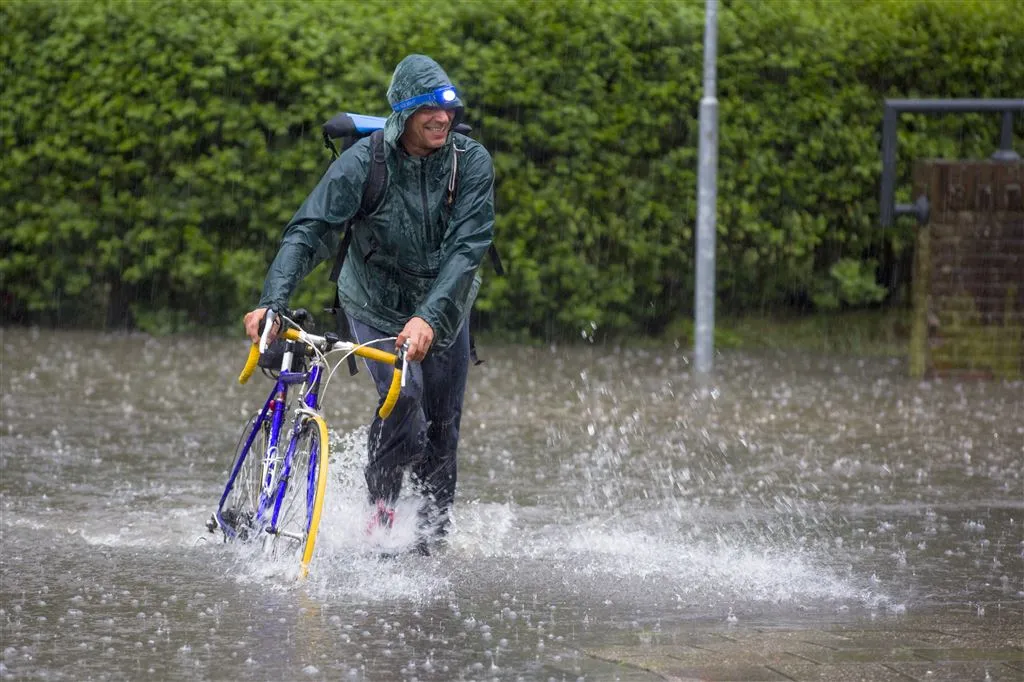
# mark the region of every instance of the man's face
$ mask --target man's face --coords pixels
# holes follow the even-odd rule
[[[440,148],[445,144],[454,116],[454,111],[435,107],[421,107],[407,121],[402,139],[404,146],[409,153],[418,156],[425,156]]]

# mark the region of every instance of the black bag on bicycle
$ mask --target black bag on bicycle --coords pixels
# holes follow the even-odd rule
[[[286,371],[300,372],[305,370],[304,345],[283,339],[276,339],[267,348],[258,361],[258,366],[266,370],[275,372]],[[292,349],[292,359],[288,367],[283,366],[285,353]]]

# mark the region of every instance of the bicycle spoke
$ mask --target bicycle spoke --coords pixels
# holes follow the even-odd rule
[[[314,422],[308,421],[300,427],[290,462],[282,462],[282,475],[287,468],[287,477],[280,480],[276,495],[280,501],[276,521],[269,531],[268,541],[275,557],[295,556],[303,551],[309,528],[316,469],[316,460],[319,455],[319,434]]]
[[[258,415],[254,415],[243,430],[231,470],[234,474],[226,486],[226,494],[219,510],[219,522],[227,536],[244,540],[251,539],[259,529],[261,491],[263,487],[270,432],[269,424],[266,420],[256,425]],[[252,435],[251,443],[247,449],[246,444],[250,439]]]

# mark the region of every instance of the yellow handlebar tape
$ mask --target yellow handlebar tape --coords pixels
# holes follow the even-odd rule
[[[401,379],[402,373],[400,368],[396,367],[394,370],[392,382],[384,402],[379,409],[378,414],[383,419],[387,419],[391,413],[399,397],[401,386]]]
[[[257,365],[260,356],[258,343],[253,343],[250,348],[248,357],[244,367],[238,379],[240,384],[245,384],[253,373]]]
[[[245,384],[253,373],[258,363],[260,355],[258,343],[253,343],[250,348],[248,357],[244,367],[238,379],[240,384]],[[299,340],[299,331],[295,329],[287,329],[282,336],[287,340],[295,341]]]
[[[355,349],[355,354],[375,361],[387,364],[394,364],[397,359],[395,354],[371,347],[367,346],[362,346]]]
[[[385,420],[391,413],[400,395],[402,371],[397,365],[394,370],[393,378],[384,402],[378,410],[378,415]],[[354,351],[357,355],[386,364],[398,364],[398,359],[395,354],[367,346],[360,346]]]

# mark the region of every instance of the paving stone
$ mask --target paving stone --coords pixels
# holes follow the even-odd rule
[[[619,645],[588,649],[584,653],[608,664],[609,679],[666,680],[699,680],[703,682],[759,681],[820,682],[898,682],[1024,681],[1024,615],[1018,607],[1002,609],[995,617],[966,619],[962,613],[899,617],[879,622],[862,622],[824,626],[820,629],[750,628],[734,627],[718,631],[699,630],[692,623],[664,629],[638,645]]]
[[[818,653],[815,659],[818,663],[839,665],[861,663],[885,663],[903,661],[917,662],[923,660],[911,649],[895,648],[891,647],[885,648],[850,648],[838,650],[824,650]]]
[[[968,682],[972,681],[983,682],[1021,682],[1024,678],[1020,672],[999,663],[934,661],[923,663],[891,663],[890,667],[916,680],[923,682]]]
[[[583,649],[583,653],[592,659],[600,661],[605,664],[618,666],[617,670],[627,672],[634,671],[641,671],[652,674],[664,679],[667,665],[675,665],[679,662],[672,658],[672,654],[680,652],[682,648],[678,646],[661,645],[657,646],[619,646]]]
[[[761,664],[763,658],[756,654],[740,651],[733,653],[707,649],[698,649],[690,647],[647,646],[641,647],[607,647],[600,649],[585,649],[584,653],[597,659],[656,673],[665,679],[694,680],[750,680],[781,681],[788,678]]]
[[[667,680],[699,680],[703,682],[793,682],[791,678],[764,666],[738,664],[734,665],[717,665],[694,667],[684,666],[667,661],[663,666],[655,670]]]
[[[922,658],[931,661],[961,661],[965,662],[980,661],[1013,662],[1018,663],[1024,662],[1024,651],[1007,648],[987,649],[961,648],[951,648],[916,650],[915,653]]]
[[[652,670],[623,661],[609,661],[589,656],[586,656],[576,662],[576,666],[549,663],[544,666],[543,673],[537,679],[577,680],[581,678],[587,680],[614,680],[620,682],[664,682],[667,677]],[[692,682],[680,678],[678,682]]]
[[[911,678],[898,671],[879,663],[835,664],[827,664],[821,665],[805,662],[796,662],[769,666],[774,670],[778,672],[794,682],[911,682]]]
[[[830,646],[838,650],[847,649],[864,649],[868,648],[887,649],[901,649],[930,648],[934,639],[929,639],[925,633],[888,630],[881,631],[875,630],[861,630],[857,631],[844,631],[841,638]]]

